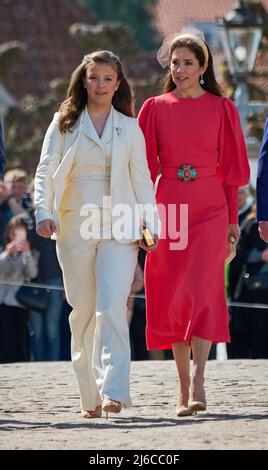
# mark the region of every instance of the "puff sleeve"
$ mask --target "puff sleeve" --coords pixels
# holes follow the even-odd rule
[[[153,97],[145,101],[139,113],[138,118],[139,124],[143,132],[145,138],[146,144],[146,149],[148,165],[150,170],[152,180],[154,185],[160,169],[158,157],[158,148],[156,132],[156,107],[155,98]]]
[[[219,136],[219,149],[218,174],[222,182],[225,193],[228,206],[229,216],[229,223],[234,224],[238,223],[238,187],[248,184],[249,180],[250,172],[245,142],[242,130],[238,111],[233,103],[230,99],[223,97],[223,104],[221,124]]]

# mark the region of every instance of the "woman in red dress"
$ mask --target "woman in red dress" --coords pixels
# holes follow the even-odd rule
[[[224,268],[228,236],[233,236],[237,242],[239,238],[237,199],[238,187],[247,184],[249,179],[249,165],[238,112],[231,100],[223,96],[215,78],[211,53],[200,33],[183,33],[165,41],[158,53],[158,59],[162,66],[170,66],[164,86],[164,94],[148,99],[144,104],[139,115],[139,122],[145,136],[147,147],[147,156],[153,183],[162,169],[157,189],[157,203],[167,210],[160,210],[162,229],[161,239],[157,250],[148,254],[145,274],[147,306],[147,349],[172,349],[177,367],[180,385],[177,406],[177,416],[185,416],[206,409],[206,402],[204,386],[204,373],[206,363],[212,343],[229,342],[228,313],[225,297]],[[192,350],[193,369],[190,377],[190,358]],[[174,229],[180,232],[176,244]],[[184,216],[179,219],[184,210]]]

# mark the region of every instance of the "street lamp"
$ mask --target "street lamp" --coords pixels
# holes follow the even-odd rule
[[[219,31],[224,53],[228,62],[228,66],[231,74],[237,79],[246,77],[253,69],[258,49],[262,35],[262,19],[249,11],[246,6],[244,1],[241,1],[236,4],[231,12],[227,13],[225,17],[218,21]]]
[[[234,9],[217,22],[218,29],[224,53],[228,63],[228,68],[236,83],[235,102],[239,110],[241,118],[241,123],[245,134],[246,132],[246,120],[248,113],[248,95],[246,79],[253,69],[258,49],[262,35],[262,19],[249,11],[244,1],[241,1],[235,4]]]

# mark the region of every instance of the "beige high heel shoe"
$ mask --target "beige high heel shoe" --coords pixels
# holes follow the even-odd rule
[[[207,405],[206,400],[205,391],[203,387],[204,381],[204,379],[203,378],[202,384],[202,388],[198,393],[197,389],[194,389],[194,393],[192,395],[190,390],[190,395],[191,397],[195,396],[199,396],[203,398],[203,400],[195,400],[193,399],[188,401],[188,407],[195,413],[199,411],[206,411]],[[200,388],[200,383],[199,386]]]
[[[105,412],[106,420],[108,419],[108,413],[120,413],[120,412],[122,408],[121,402],[108,398],[104,398],[102,404],[102,410]]]
[[[188,407],[184,406],[179,406],[177,405],[176,409],[176,413],[178,417],[190,416],[193,415],[193,411]]]
[[[102,408],[100,405],[96,407],[95,410],[82,410],[81,413],[82,417],[85,418],[101,418],[102,414]]]
[[[190,401],[188,405],[189,409],[193,412],[201,411],[205,411],[207,407],[207,403],[206,402],[198,401]]]

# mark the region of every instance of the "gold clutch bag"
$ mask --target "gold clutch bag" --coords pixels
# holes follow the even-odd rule
[[[232,261],[236,255],[236,248],[237,242],[234,236],[233,235],[229,235],[228,237],[227,252],[226,251],[225,265],[226,265]]]
[[[143,239],[144,243],[147,247],[151,247],[151,246],[155,245],[155,241],[151,232],[149,228],[144,226],[142,230],[143,235]]]

